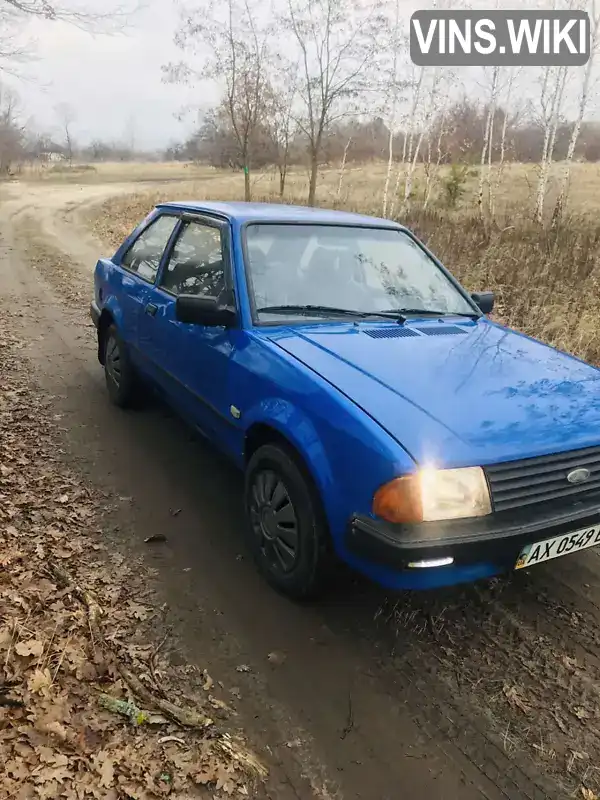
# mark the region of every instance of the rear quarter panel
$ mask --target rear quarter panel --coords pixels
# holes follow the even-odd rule
[[[95,288],[95,298],[100,310],[109,312],[113,318],[118,329],[122,332],[126,330],[122,305],[119,300],[119,293],[123,290],[121,285],[122,281],[122,273],[120,269],[116,267],[110,259],[102,258],[97,263],[95,270],[94,280]]]

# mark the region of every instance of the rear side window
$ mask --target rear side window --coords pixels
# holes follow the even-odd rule
[[[155,220],[136,240],[126,253],[121,262],[122,266],[138,274],[147,281],[154,282],[163,253],[178,221],[177,217],[170,215],[162,215]]]

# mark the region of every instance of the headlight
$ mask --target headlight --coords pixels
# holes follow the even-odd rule
[[[479,467],[443,470],[425,469],[413,474],[395,479],[381,487],[376,492],[373,503],[373,512],[378,516],[391,522],[407,523],[435,521],[484,516],[491,513],[491,504],[488,486],[483,470]]]

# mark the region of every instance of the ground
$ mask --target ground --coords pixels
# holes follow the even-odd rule
[[[98,255],[114,249],[90,233],[91,206],[114,194],[129,194],[133,184],[90,182],[15,184],[5,188],[0,209],[0,306],[4,346],[19,369],[20,391],[38,398],[53,427],[54,454],[62,468],[90,492],[88,502],[102,546],[132,570],[136,580],[114,574],[116,587],[128,586],[127,603],[143,591],[145,604],[163,611],[152,619],[158,644],[169,630],[165,659],[183,675],[207,671],[237,716],[218,721],[226,730],[243,731],[246,743],[271,770],[264,791],[272,798],[335,798],[373,800],[422,797],[428,800],[575,797],[591,800],[600,792],[600,632],[600,555],[592,550],[495,581],[439,593],[388,595],[345,572],[322,604],[299,607],[280,597],[260,581],[244,550],[241,537],[240,476],[207,445],[195,438],[168,410],[150,401],[141,411],[124,413],[108,405],[88,314],[92,269]],[[154,190],[166,197],[170,189],[158,184]],[[0,514],[0,534],[6,538],[6,523]],[[85,568],[78,580],[92,580]]]

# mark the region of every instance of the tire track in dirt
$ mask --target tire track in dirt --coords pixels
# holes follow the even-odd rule
[[[408,595],[386,600],[375,588],[344,579],[334,598],[315,610],[292,607],[256,582],[249,566],[237,560],[239,515],[231,510],[230,493],[237,491],[235,477],[208,449],[186,441],[180,426],[161,411],[135,417],[118,417],[92,394],[101,391],[101,375],[93,357],[93,332],[88,328],[84,343],[71,341],[76,330],[80,336],[82,313],[49,296],[43,281],[54,273],[49,262],[34,277],[23,264],[19,271],[22,300],[30,295],[43,307],[28,314],[26,324],[49,330],[37,356],[40,367],[62,359],[59,387],[74,421],[84,423],[78,447],[98,447],[91,470],[111,469],[110,489],[130,490],[155,513],[136,507],[129,524],[154,526],[164,517],[144,486],[144,477],[158,500],[178,494],[189,507],[195,486],[174,462],[214,471],[209,500],[204,492],[193,508],[199,529],[214,537],[201,518],[210,516],[213,529],[226,531],[227,544],[196,543],[188,523],[167,562],[157,557],[156,566],[171,604],[177,608],[184,637],[193,638],[192,609],[218,603],[228,631],[216,624],[212,635],[223,638],[219,648],[256,662],[268,647],[287,652],[286,666],[280,670],[254,669],[240,680],[259,715],[279,720],[266,739],[288,739],[276,750],[297,766],[307,759],[308,784],[350,798],[411,798],[423,793],[428,798],[536,798],[564,796],[584,783],[594,789],[598,759],[596,688],[600,683],[598,623],[600,560],[592,551],[505,581],[430,595]],[[90,286],[95,244],[79,233],[78,215],[85,204],[107,198],[115,189],[114,184],[72,197],[77,188],[55,190],[44,205],[43,191],[31,202],[17,196],[1,215],[20,230],[19,249],[36,240],[70,253],[63,271],[83,288]],[[198,567],[208,585],[202,589],[175,587],[172,572],[182,562]],[[178,485],[156,488],[161,470],[175,470]],[[582,719],[564,713],[575,697],[589,717]],[[107,443],[94,427],[100,420],[114,427]],[[155,446],[144,452],[138,438],[150,434]],[[46,210],[32,223],[25,218],[42,205]],[[232,668],[232,656],[219,654],[225,670]],[[199,568],[209,559],[213,579]],[[128,468],[140,473],[136,480],[126,476]]]

